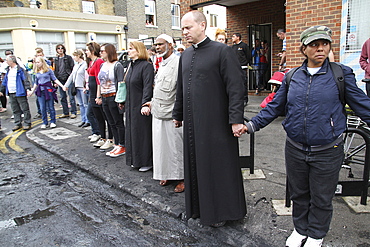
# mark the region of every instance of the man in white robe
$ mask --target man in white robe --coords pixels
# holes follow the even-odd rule
[[[175,128],[172,119],[172,111],[174,106],[178,73],[179,56],[174,54],[173,39],[170,35],[162,34],[157,37],[155,45],[158,56],[163,58],[155,78],[155,83],[151,105],[152,120],[153,146],[153,179],[160,180],[160,185],[165,186],[174,180],[178,182],[175,188],[174,192],[183,192],[185,188],[184,186],[183,151],[183,132],[182,128]]]

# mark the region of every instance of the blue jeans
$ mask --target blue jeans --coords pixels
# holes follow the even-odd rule
[[[67,92],[66,92],[60,87],[59,86],[60,99],[63,110],[63,114],[65,115],[69,115],[69,111],[67,99]],[[71,87],[69,87],[68,90],[68,94],[70,101],[71,109],[71,113],[76,115],[77,111],[75,100],[75,97],[71,95]]]
[[[343,142],[339,143],[335,146],[322,151],[310,152],[301,150],[292,145],[289,141],[286,141],[285,153],[286,169],[290,194],[293,202],[293,223],[298,233],[317,239],[324,238],[328,232],[333,212],[332,199],[334,196],[339,177],[339,173],[344,157]]]
[[[37,97],[40,105],[40,107],[42,118],[43,124],[48,125],[48,120],[47,109],[49,110],[50,118],[50,122],[52,123],[56,123],[56,114],[54,106],[54,100],[51,92],[48,92],[49,96],[49,98],[47,101],[46,99],[43,91],[41,94],[41,97]]]
[[[89,123],[89,121],[87,117],[88,98],[88,95],[83,92],[83,88],[76,88],[77,92],[76,97],[79,104],[81,118],[82,122]]]

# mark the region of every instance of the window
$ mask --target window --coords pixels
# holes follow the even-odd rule
[[[0,55],[1,57],[5,57],[5,50],[13,50],[13,44],[11,34],[11,32],[0,32]]]
[[[113,44],[116,48],[117,50],[118,46],[117,37],[115,34],[96,34],[96,42],[100,44],[101,45],[107,43]]]
[[[172,28],[180,28],[180,6],[177,4],[171,4],[171,8],[172,24]]]
[[[95,14],[95,2],[91,1],[82,1],[82,12],[85,13],[91,14]]]
[[[56,45],[65,43],[64,42],[64,40],[63,33],[59,32],[36,32],[36,46],[42,48],[46,57],[52,57],[56,56]]]
[[[146,22],[146,26],[155,26],[156,24],[156,17],[155,19],[156,11],[156,4],[155,0],[145,0],[145,10]]]
[[[75,33],[75,45],[76,49],[81,49],[85,50],[86,48],[87,38],[87,34],[83,33]]]
[[[348,17],[347,22],[346,45],[346,51],[357,51],[361,50],[363,44],[370,36],[370,26],[367,18],[366,17],[370,10],[370,5],[368,4],[368,0],[348,0]]]
[[[210,14],[210,27],[217,27],[217,15],[215,14]]]

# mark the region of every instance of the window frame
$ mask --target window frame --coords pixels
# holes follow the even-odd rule
[[[178,4],[171,4],[171,21],[172,29],[181,29],[180,22],[180,5]],[[177,23],[179,25],[174,25]],[[179,15],[176,15],[177,13]],[[176,11],[176,14],[175,13]]]
[[[82,0],[81,3],[82,13],[91,14],[96,14],[95,3],[94,1]]]
[[[145,0],[144,4],[145,8],[145,25],[148,27],[154,27],[157,25],[156,16],[157,13],[156,8],[156,1],[154,0]]]

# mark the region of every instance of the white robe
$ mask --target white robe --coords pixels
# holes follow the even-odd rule
[[[153,179],[158,180],[180,180],[184,179],[183,146],[183,127],[176,128],[172,120],[163,120],[153,117],[152,127],[153,141]]]

